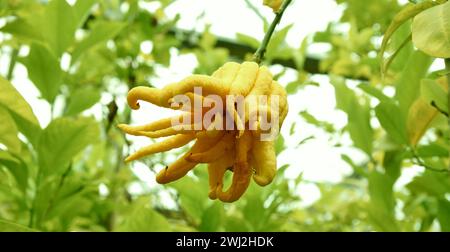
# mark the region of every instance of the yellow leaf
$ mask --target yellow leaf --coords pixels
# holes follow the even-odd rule
[[[423,97],[419,97],[412,105],[409,111],[407,122],[407,128],[408,132],[409,140],[412,145],[416,145],[420,140],[430,126],[430,125],[439,113],[439,111],[435,108],[426,102],[426,101]],[[446,77],[441,77],[437,82],[448,92],[447,80]]]

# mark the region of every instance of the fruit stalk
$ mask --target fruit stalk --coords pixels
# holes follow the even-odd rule
[[[280,9],[276,12],[276,15],[274,19],[269,27],[267,32],[260,46],[255,53],[253,57],[253,61],[259,64],[263,59],[267,49],[267,47],[274,32],[276,27],[279,23],[285,11],[289,5],[292,1],[293,0],[285,0],[282,5]]]

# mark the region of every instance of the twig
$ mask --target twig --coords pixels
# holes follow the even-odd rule
[[[450,173],[450,169],[441,169],[430,166],[425,163],[419,156],[414,148],[411,149],[411,150],[413,157],[413,163],[417,165],[421,166],[426,169],[435,172],[446,173]]]
[[[449,117],[449,114],[445,111],[443,109],[439,108],[435,101],[432,101],[431,104],[432,108],[433,107],[439,112],[447,117]]]
[[[278,12],[277,12],[275,17],[270,26],[260,46],[257,50],[253,57],[253,61],[254,61],[260,64],[263,59],[267,49],[267,47],[274,32],[276,27],[279,23],[285,11],[289,5],[292,1],[293,0],[285,0],[282,5]]]

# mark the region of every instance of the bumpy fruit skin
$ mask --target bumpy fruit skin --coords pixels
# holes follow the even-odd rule
[[[283,2],[283,0],[264,0],[263,4],[273,9],[274,12],[277,12],[280,8]]]
[[[170,84],[161,89],[140,86],[130,90],[127,99],[129,106],[133,109],[139,109],[139,101],[146,101],[161,107],[182,110],[183,114],[163,119],[142,126],[118,125],[121,130],[131,135],[153,138],[168,137],[164,140],[150,145],[139,150],[127,158],[127,162],[134,161],[149,155],[182,147],[190,142],[195,141],[192,147],[173,163],[167,166],[158,173],[156,179],[158,183],[165,184],[180,179],[199,164],[204,163],[208,165],[209,183],[209,198],[218,199],[224,202],[233,202],[237,200],[244,194],[250,183],[252,176],[257,185],[264,186],[270,184],[276,175],[277,164],[274,143],[274,138],[269,141],[262,141],[261,135],[266,132],[260,128],[260,113],[267,113],[268,119],[276,116],[280,119],[272,127],[279,130],[288,112],[287,94],[283,87],[275,81],[267,67],[251,62],[238,63],[228,62],[221,67],[210,76],[200,75],[192,75],[177,83]],[[216,95],[226,107],[222,114],[215,114],[214,120],[208,126],[197,120],[196,111],[192,109],[171,108],[174,97],[181,94],[186,95],[190,101],[199,100],[206,103],[210,103],[212,99],[205,95]],[[239,95],[244,97],[245,111],[243,117],[238,115],[236,106],[227,104],[227,95]],[[225,190],[223,181],[226,171],[233,172],[233,178],[230,187]],[[260,104],[250,97],[262,95],[268,96],[269,103]],[[226,129],[227,116],[235,119],[234,129]],[[278,107],[274,109],[270,104],[273,96],[278,98]],[[190,126],[185,130],[172,125],[173,121],[182,122],[182,126]],[[194,93],[195,87],[202,87],[202,96]],[[203,109],[201,117],[210,111]],[[223,130],[217,130],[217,125],[222,126]],[[185,119],[190,119],[189,123],[183,124]]]

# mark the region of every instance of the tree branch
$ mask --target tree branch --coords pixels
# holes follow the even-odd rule
[[[238,59],[244,59],[246,55],[254,53],[255,48],[244,44],[237,43],[236,41],[221,37],[217,37],[217,41],[215,46],[219,48],[223,48],[227,49],[232,57]],[[195,49],[200,47],[194,40],[188,38],[194,35],[186,31],[179,29],[168,31],[169,35],[171,35],[181,40],[180,49]],[[326,74],[326,72],[320,72],[320,59],[311,57],[306,57],[305,63],[303,67],[303,70],[309,73],[314,74]],[[272,60],[272,64],[277,64],[281,65],[285,67],[296,69],[297,67],[293,58],[285,59],[276,58]],[[193,36],[200,36],[198,33]]]

